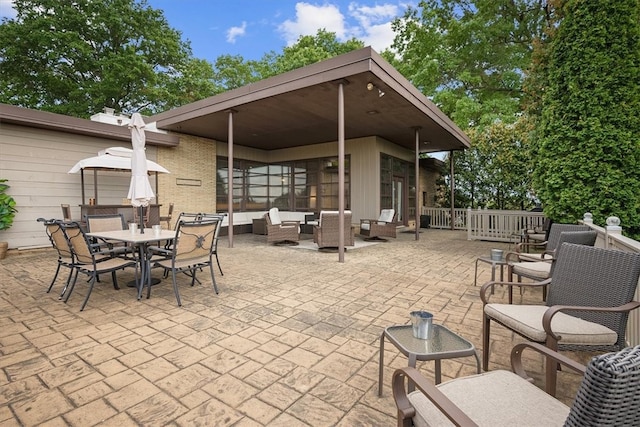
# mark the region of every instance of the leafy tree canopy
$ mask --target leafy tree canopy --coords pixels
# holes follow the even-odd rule
[[[424,93],[433,97],[434,102],[462,128],[487,125],[498,119],[508,122],[514,122],[521,108],[522,88],[525,72],[530,64],[534,40],[542,36],[549,21],[546,2],[541,0],[422,0],[417,8],[409,8],[403,17],[394,22],[396,37],[393,46],[400,56],[393,62],[396,68]]]
[[[192,58],[190,44],[181,40],[181,34],[169,26],[161,11],[150,8],[144,0],[76,0],[72,2],[56,0],[15,0],[16,19],[4,19],[0,25],[0,102],[85,118],[107,107],[127,113],[138,111],[150,114],[200,99],[213,93],[213,72],[210,63]]]
[[[531,124],[525,116],[520,116],[515,123],[495,122],[482,128],[468,128],[467,133],[472,141],[472,147],[463,153],[454,153],[455,183],[455,207],[463,207],[518,210],[529,209],[535,203],[531,193],[531,179],[532,161],[528,154],[529,150]],[[442,206],[450,206],[448,187],[451,178],[447,175],[443,181],[442,198],[439,202]]]
[[[225,55],[218,57],[214,65],[214,82],[218,92],[240,87],[253,82],[277,75],[315,63],[364,47],[364,43],[356,39],[351,39],[345,42],[339,42],[335,33],[321,29],[314,35],[300,36],[294,45],[284,47],[282,53],[272,51],[268,52],[258,61],[246,61],[240,56]]]

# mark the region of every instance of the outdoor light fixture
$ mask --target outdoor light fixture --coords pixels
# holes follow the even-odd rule
[[[368,91],[372,91],[376,86],[371,82],[368,82],[366,87]],[[380,88],[376,88],[378,89],[378,96],[381,97],[382,97],[386,94]]]

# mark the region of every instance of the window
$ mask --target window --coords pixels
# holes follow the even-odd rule
[[[278,164],[267,164],[239,159],[234,160],[233,185],[233,203],[235,211],[254,211],[267,210],[273,206],[283,210],[313,211],[338,209],[338,157],[303,160]],[[228,210],[227,157],[217,157],[217,211]],[[345,157],[345,207],[349,209],[349,182],[349,158]]]

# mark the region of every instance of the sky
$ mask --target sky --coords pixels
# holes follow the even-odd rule
[[[293,44],[301,35],[315,35],[320,28],[336,34],[339,41],[345,41],[353,37],[363,41],[368,46],[379,52],[389,47],[394,39],[390,23],[394,18],[402,16],[409,5],[413,5],[418,1],[408,0],[327,0],[321,1],[263,0],[146,0],[153,9],[161,9],[170,26],[182,33],[182,39],[190,41],[194,57],[207,60],[212,63],[221,55],[240,55],[246,60],[257,60],[270,51],[281,52],[284,47]],[[0,0],[0,17],[15,17],[11,0]]]

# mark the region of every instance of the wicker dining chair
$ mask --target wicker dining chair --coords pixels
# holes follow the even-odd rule
[[[560,235],[562,232],[571,231],[592,231],[589,226],[581,224],[572,224],[552,223],[550,226],[548,237],[546,241],[534,243],[532,242],[517,243],[515,253],[517,253],[517,257],[512,256],[508,261],[540,261],[546,259],[552,259],[554,252],[559,245]],[[541,251],[538,253],[530,253],[531,249],[535,249]]]
[[[551,252],[552,258],[533,262],[524,261],[516,262],[510,262],[512,253],[507,253],[505,258],[508,266],[508,275],[509,281],[513,282],[513,275],[517,276],[517,281],[521,282],[523,277],[537,281],[541,281],[551,278],[556,258],[561,246],[563,242],[589,246],[594,246],[597,236],[596,231],[564,231],[560,233],[557,248]],[[542,287],[542,300],[546,301],[547,286]],[[520,259],[516,253],[515,259]],[[510,294],[510,302],[512,302],[512,295]],[[509,286],[509,290],[514,289]]]
[[[481,287],[480,295],[483,305],[483,370],[488,371],[490,347],[490,325],[493,321],[531,341],[542,343],[554,350],[578,351],[606,351],[619,350],[626,346],[625,337],[629,312],[640,307],[640,302],[633,300],[640,275],[640,254],[567,243],[563,243],[555,262],[552,278],[542,282],[522,283],[489,281]],[[489,302],[492,287],[497,284],[508,286],[538,287],[550,284],[546,305],[507,304]],[[556,365],[546,368],[547,384],[555,385]]]
[[[533,343],[522,343],[515,346],[511,353],[512,371],[499,370],[471,376],[458,378],[435,386],[414,368],[402,368],[395,371],[392,382],[393,391],[397,409],[397,425],[406,427],[415,426],[449,426],[453,425],[476,426],[571,426],[579,427],[598,426],[640,426],[640,406],[636,401],[640,391],[640,346],[596,356],[585,366],[539,344]],[[570,408],[532,383],[522,364],[522,355],[525,349],[534,350],[555,364],[559,363],[570,370],[582,374],[583,378]],[[416,385],[417,391],[407,392],[409,382]]]

